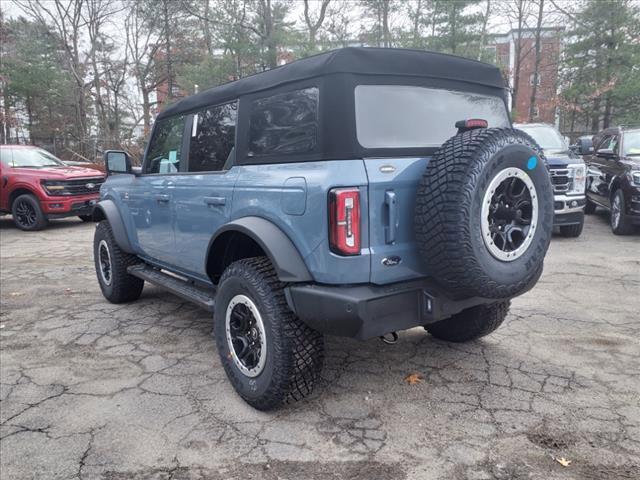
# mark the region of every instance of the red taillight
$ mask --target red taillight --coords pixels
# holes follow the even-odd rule
[[[467,119],[465,120],[460,120],[455,123],[455,127],[460,131],[465,131],[480,128],[488,128],[488,122],[484,119]]]
[[[329,191],[329,225],[330,247],[333,252],[342,255],[356,255],[360,254],[361,243],[360,226],[360,197],[358,188],[338,188]]]

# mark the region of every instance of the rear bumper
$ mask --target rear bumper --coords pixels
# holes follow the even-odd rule
[[[459,300],[451,299],[432,282],[426,279],[416,281],[404,282],[383,286],[368,284],[348,287],[311,284],[293,284],[286,288],[285,293],[290,308],[311,328],[326,334],[364,339],[375,337],[391,332],[428,324],[447,318],[465,309],[480,304],[493,303],[499,300],[475,297]]]

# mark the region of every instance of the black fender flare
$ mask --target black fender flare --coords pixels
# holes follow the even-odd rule
[[[119,211],[114,201],[109,199],[105,199],[97,203],[94,207],[92,214],[93,221],[100,221],[106,219],[109,223],[116,242],[121,249],[126,252],[132,254],[136,253],[131,244],[123,221]]]
[[[226,224],[216,231],[209,243],[207,258],[212,252],[212,248],[217,238],[225,232],[234,231],[244,234],[253,239],[262,249],[270,259],[275,269],[279,279],[283,282],[308,282],[314,281],[306,266],[303,259],[294,244],[284,232],[272,222],[260,217],[250,216],[234,220]]]

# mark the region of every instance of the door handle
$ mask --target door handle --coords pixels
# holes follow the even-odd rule
[[[226,204],[226,198],[224,197],[204,197],[204,203],[210,206],[222,206]]]
[[[397,198],[395,192],[391,191],[385,191],[385,203],[388,209],[389,215],[389,225],[385,229],[385,239],[386,243],[390,244],[396,241],[396,232],[399,225],[398,210],[398,205]]]
[[[155,194],[154,197],[157,201],[159,203],[165,203],[169,202],[170,198],[171,197],[167,194]]]

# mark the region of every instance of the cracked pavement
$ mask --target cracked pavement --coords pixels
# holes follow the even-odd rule
[[[365,342],[329,337],[321,385],[310,398],[272,413],[259,413],[242,402],[225,378],[211,333],[212,321],[208,313],[152,286],[146,286],[139,302],[114,306],[104,301],[95,278],[91,249],[94,226],[74,219],[55,221],[44,232],[24,233],[14,228],[9,217],[0,217],[0,472],[3,479],[320,479],[638,479],[640,458],[640,236],[616,237],[609,230],[605,212],[589,217],[580,239],[554,237],[539,286],[513,302],[507,322],[494,334],[469,344],[448,344],[432,338],[420,328],[400,333],[400,343],[389,347],[376,339]],[[424,377],[418,385],[407,385],[402,379],[412,372]],[[566,468],[553,459],[562,457],[573,462]]]

